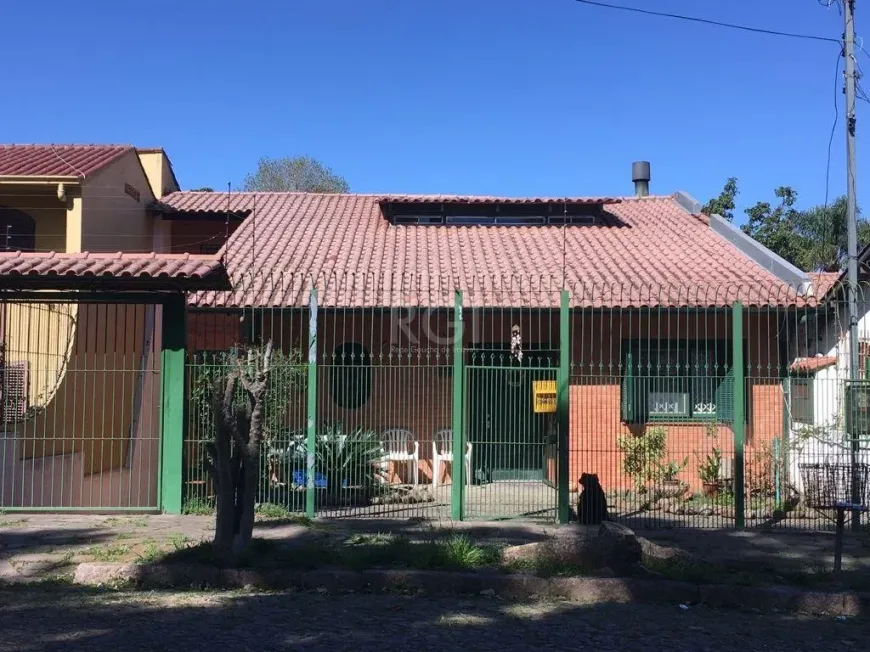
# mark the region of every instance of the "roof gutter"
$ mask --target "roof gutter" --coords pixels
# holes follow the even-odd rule
[[[60,183],[77,185],[81,182],[81,178],[77,176],[47,175],[43,176],[39,175],[0,175],[0,185],[48,185]]]

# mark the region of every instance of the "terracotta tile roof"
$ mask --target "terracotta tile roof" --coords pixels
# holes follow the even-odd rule
[[[128,145],[27,145],[11,144],[0,146],[0,176],[65,176],[83,179],[134,148]]]
[[[804,357],[795,359],[790,366],[790,371],[794,373],[806,373],[808,374],[815,373],[823,369],[837,364],[837,358],[834,356],[816,356],[814,357]]]
[[[816,295],[821,296],[830,291],[845,274],[842,272],[811,272],[809,275],[814,285]]]
[[[794,304],[796,292],[710,229],[708,216],[688,214],[672,196],[629,198],[602,207],[604,218],[593,226],[455,226],[393,225],[381,214],[382,201],[404,201],[405,196],[285,193],[234,193],[228,199],[232,210],[251,210],[251,214],[229,240],[222,253],[236,291],[230,294],[201,294],[192,298],[197,305],[295,305],[307,300],[303,291],[312,276],[319,278],[321,304],[343,306],[453,305],[453,287],[465,289],[467,304],[474,293],[485,303],[558,305],[558,288],[569,287],[575,305],[728,305],[738,298],[748,305]],[[175,192],[161,199],[165,204],[179,210],[217,210],[227,205],[227,193]]]
[[[211,256],[199,256],[188,254],[166,254],[82,253],[78,254],[48,253],[0,252],[0,286],[4,289],[29,289],[40,288],[63,289],[86,287],[99,290],[130,288],[154,290],[165,289],[198,289],[225,290],[229,288],[226,270],[218,258]]]

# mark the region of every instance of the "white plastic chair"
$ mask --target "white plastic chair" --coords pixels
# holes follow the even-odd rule
[[[438,484],[441,472],[441,463],[446,462],[453,463],[453,434],[452,429],[441,429],[436,432],[432,445],[433,447],[433,489],[437,489]],[[468,442],[465,456],[465,478],[466,484],[470,482],[471,474],[471,464],[472,444]]]
[[[412,462],[414,485],[418,485],[419,477],[419,442],[415,440],[411,431],[397,428],[384,431],[382,440],[383,450],[382,461],[384,468],[388,462]]]

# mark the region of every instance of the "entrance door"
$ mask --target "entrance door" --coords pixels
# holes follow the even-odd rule
[[[546,467],[547,436],[552,432],[552,414],[534,412],[532,387],[535,380],[555,380],[559,352],[547,351],[532,351],[526,353],[521,361],[517,361],[506,348],[487,347],[471,349],[467,362],[468,437],[472,445],[472,480],[488,482],[511,481],[544,481],[547,476]]]

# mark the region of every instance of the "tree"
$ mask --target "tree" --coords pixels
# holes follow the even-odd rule
[[[215,418],[215,441],[208,444],[209,468],[215,480],[217,498],[216,505],[216,525],[213,543],[218,558],[227,559],[242,552],[250,542],[253,533],[255,501],[259,477],[261,446],[265,432],[264,406],[271,370],[273,347],[271,340],[263,351],[251,348],[244,361],[240,361],[234,352],[231,358],[231,366],[226,376],[216,381],[213,396],[213,407]],[[239,400],[238,389],[242,390],[243,398]]]
[[[839,271],[846,262],[847,244],[846,200],[843,196],[826,206],[822,205],[803,210],[796,208],[798,193],[789,186],[780,186],[774,192],[779,201],[775,206],[765,202],[759,202],[744,211],[749,218],[748,223],[741,227],[743,232],[796,266],[807,271]],[[719,196],[707,202],[702,211],[708,214],[718,213],[730,221],[733,217],[735,198],[738,193],[737,179],[733,177],[728,179]],[[858,229],[859,248],[870,243],[870,223],[860,218],[859,210]]]
[[[336,193],[344,193],[349,191],[349,185],[345,179],[315,159],[305,156],[273,158],[264,157],[259,160],[256,172],[247,175],[244,181],[244,191],[254,191]]]
[[[733,220],[733,211],[735,208],[735,198],[739,193],[736,177],[731,177],[726,180],[725,186],[719,196],[707,202],[702,209],[702,212],[708,215],[716,214],[721,216],[730,222]]]
[[[194,188],[193,192],[214,192],[214,189],[211,187],[203,187],[195,189]]]
[[[775,191],[775,195],[780,201],[776,207],[767,202],[759,202],[744,211],[749,217],[748,223],[742,226],[743,232],[793,264],[797,264],[805,247],[803,240],[797,230],[797,224],[799,217],[799,212],[794,206],[797,200],[797,193],[791,188],[787,186],[780,186]]]
[[[845,197],[840,197],[828,206],[817,206],[798,214],[797,229],[803,243],[802,251],[798,259],[798,266],[803,269],[821,271],[840,271],[847,261],[848,247],[847,214],[847,201]],[[870,223],[860,217],[860,210],[857,211],[858,243],[859,250],[870,241]]]

